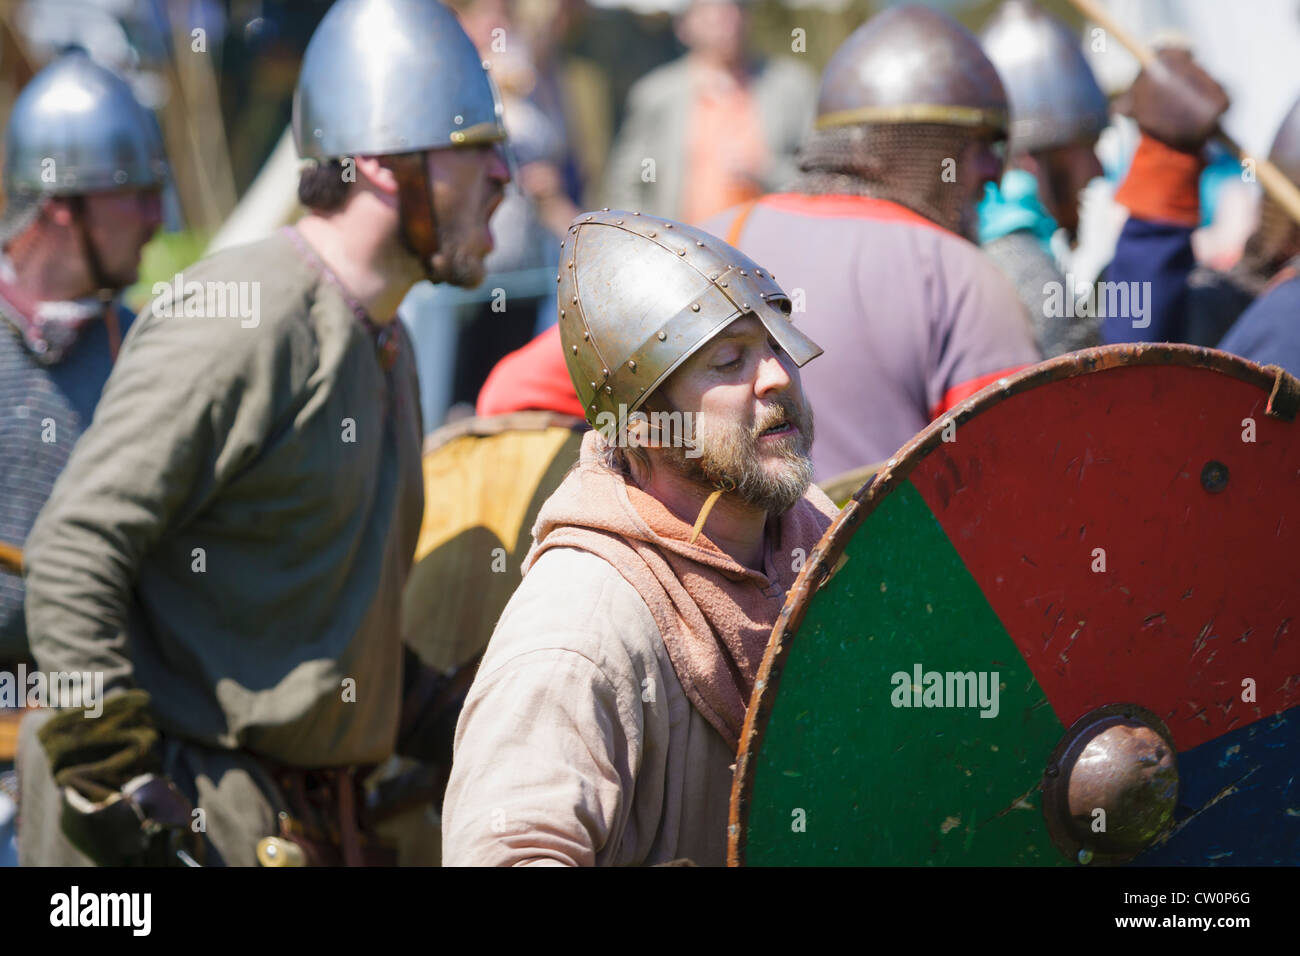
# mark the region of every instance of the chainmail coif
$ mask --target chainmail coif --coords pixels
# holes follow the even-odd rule
[[[814,130],[804,144],[797,158],[800,171],[791,188],[809,195],[835,193],[865,196],[893,201],[908,208],[948,230],[974,240],[979,226],[975,208],[959,181],[945,181],[945,160],[959,162],[967,146],[985,134],[977,128],[937,123],[904,123],[896,124],[862,124]]]

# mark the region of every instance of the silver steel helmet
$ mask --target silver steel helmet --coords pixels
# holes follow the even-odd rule
[[[1010,152],[1027,153],[1093,139],[1109,122],[1108,102],[1082,52],[1079,39],[1065,24],[1040,9],[1032,0],[1009,0],[996,11],[979,36],[985,52],[999,72],[1010,103]]]
[[[772,275],[738,250],[707,232],[675,222],[637,213],[607,210],[582,214],[574,220],[562,245],[558,282],[559,326],[567,367],[590,424],[603,412],[631,414],[686,360],[729,324],[749,312],[755,315],[799,367],[823,352],[790,322],[791,301]]]
[[[973,35],[950,16],[928,7],[912,4],[893,7],[878,14],[854,31],[836,51],[823,73],[817,108],[817,129],[862,124],[933,123],[1006,129],[1008,102],[1000,78]]]
[[[479,54],[452,12],[436,0],[340,0],[330,8],[312,36],[306,49],[292,108],[292,128],[300,157],[321,160],[357,155],[376,156],[504,141],[502,107]]]
[[[70,195],[107,190],[162,185],[167,171],[158,125],[152,113],[139,104],[126,81],[113,72],[95,63],[81,47],[67,49],[33,77],[17,98],[7,125],[4,164],[4,187],[8,197],[28,198],[40,195]]]

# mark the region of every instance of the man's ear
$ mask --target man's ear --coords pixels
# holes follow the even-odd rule
[[[357,156],[349,159],[355,163],[358,180],[363,180],[371,184],[374,188],[382,193],[394,196],[398,195],[398,185],[397,178],[391,169],[383,163],[380,157],[371,157]]]

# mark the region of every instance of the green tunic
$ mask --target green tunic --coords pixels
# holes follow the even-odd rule
[[[135,685],[149,691],[159,727],[167,736],[218,752],[242,749],[291,766],[335,766],[380,762],[393,751],[400,706],[400,606],[423,512],[420,409],[412,349],[398,322],[398,356],[391,371],[381,368],[374,341],[337,288],[283,234],[217,255],[184,271],[185,295],[165,318],[158,300],[142,313],[128,336],[91,425],[75,448],[28,540],[26,611],[32,652],[42,670],[103,670],[106,688]],[[234,292],[257,310],[230,307]],[[224,284],[225,308],[212,293],[218,282]]]

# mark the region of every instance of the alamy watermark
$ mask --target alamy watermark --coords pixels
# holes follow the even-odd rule
[[[911,673],[900,671],[890,676],[894,689],[891,693],[891,704],[896,708],[980,708],[980,718],[995,718],[999,712],[999,672],[953,672],[923,671],[922,663],[915,663]]]
[[[242,328],[256,328],[260,323],[260,281],[199,282],[194,280],[185,282],[181,273],[175,273],[172,282],[155,282],[151,291],[155,298],[150,307],[154,314],[164,318],[238,318]]]
[[[26,665],[19,663],[15,672],[0,671],[0,708],[38,707],[43,708],[72,708],[85,710],[85,717],[96,718],[101,716],[103,708],[103,672],[27,671]]]
[[[1043,285],[1043,315],[1047,318],[1083,318],[1094,317],[1131,319],[1133,329],[1146,329],[1151,323],[1152,283],[1148,281],[1077,283],[1073,274],[1065,274],[1065,282],[1049,281]]]
[[[603,411],[596,416],[595,429],[608,445],[616,447],[682,447],[686,458],[698,458],[703,452],[695,432],[696,418],[692,412],[673,411],[648,413],[638,410],[628,413],[626,405],[620,404],[617,412]],[[648,433],[643,441],[640,425],[647,426]]]

